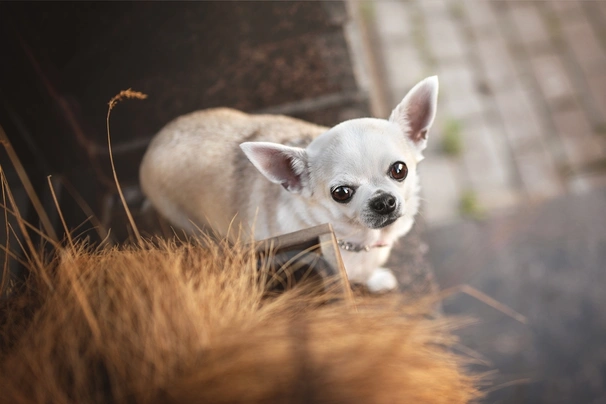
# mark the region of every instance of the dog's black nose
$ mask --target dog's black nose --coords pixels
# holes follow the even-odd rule
[[[383,194],[370,201],[370,208],[377,213],[385,215],[394,212],[396,205],[396,198],[389,194]]]

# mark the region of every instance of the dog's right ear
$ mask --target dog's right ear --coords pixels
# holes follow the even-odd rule
[[[436,75],[425,79],[414,86],[392,112],[389,120],[397,124],[406,133],[408,137],[416,147],[419,159],[422,159],[421,151],[425,149],[427,144],[427,134],[434,120],[437,106],[438,84],[438,79]]]
[[[289,191],[295,193],[300,193],[307,186],[309,177],[308,171],[307,154],[303,148],[291,147],[269,142],[246,142],[239,145],[240,147],[255,167],[268,179],[274,183],[280,184]]]

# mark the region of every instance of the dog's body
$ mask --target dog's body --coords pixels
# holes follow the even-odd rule
[[[435,115],[438,82],[436,76],[418,83],[394,110],[389,120],[363,118],[346,121],[330,129],[288,117],[271,115],[250,115],[226,108],[203,110],[177,118],[162,129],[151,143],[141,165],[140,178],[143,191],[158,211],[179,228],[192,232],[201,227],[209,227],[223,236],[231,236],[240,226],[255,239],[262,239],[329,222],[344,248],[342,256],[350,281],[365,284],[374,292],[392,289],[398,285],[391,271],[380,267],[388,258],[393,243],[410,230],[419,204],[416,166],[426,145],[427,134]]]

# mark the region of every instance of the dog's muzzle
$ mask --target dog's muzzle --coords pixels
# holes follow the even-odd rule
[[[377,197],[376,197],[369,202],[369,206],[373,212],[382,215],[388,215],[394,212],[397,206],[397,200],[393,195],[389,194],[381,194]]]
[[[400,216],[398,209],[398,202],[396,197],[388,193],[381,193],[369,201],[367,206],[367,212],[365,220],[368,224],[370,228],[382,228],[395,222]]]

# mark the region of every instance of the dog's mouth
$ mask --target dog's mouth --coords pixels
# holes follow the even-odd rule
[[[401,217],[398,213],[394,215],[386,216],[376,216],[368,217],[365,221],[369,228],[374,229],[380,229],[388,226],[394,223]]]

